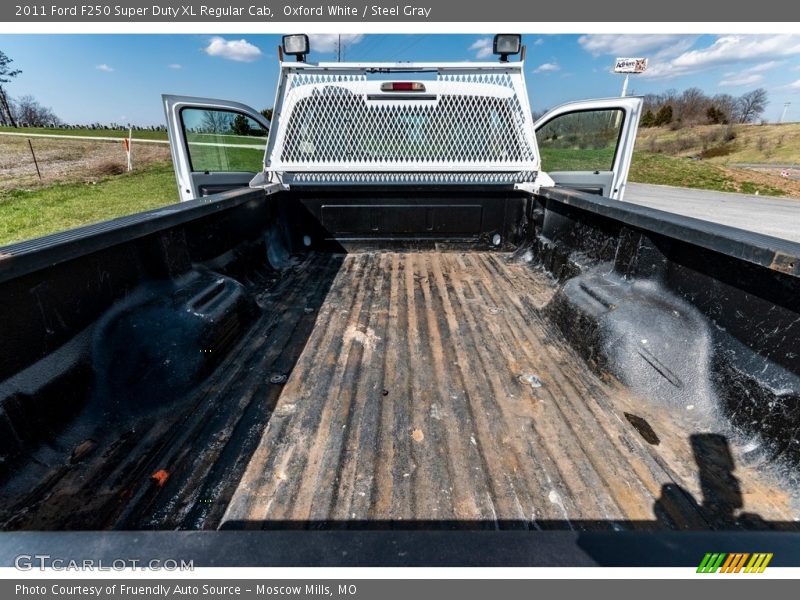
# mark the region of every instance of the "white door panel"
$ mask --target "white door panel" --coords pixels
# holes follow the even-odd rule
[[[162,95],[165,112],[171,152],[181,201],[249,185],[251,179],[263,169],[263,161],[270,124],[258,111],[238,102],[206,98],[169,95]]]
[[[642,99],[635,96],[573,102],[559,106],[544,115],[534,124],[542,163],[541,167],[558,185],[621,200],[625,190],[641,111]]]

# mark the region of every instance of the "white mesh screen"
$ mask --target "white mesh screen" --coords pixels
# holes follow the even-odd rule
[[[268,169],[277,173],[285,183],[418,183],[424,181],[440,184],[489,183],[511,183],[531,180],[538,167],[531,116],[521,72],[466,71],[462,66],[457,72],[440,71],[435,80],[424,81],[427,90],[421,93],[381,93],[379,80],[369,80],[366,73],[295,71],[285,73],[284,92],[268,152]],[[412,80],[414,75],[402,74],[394,79]]]

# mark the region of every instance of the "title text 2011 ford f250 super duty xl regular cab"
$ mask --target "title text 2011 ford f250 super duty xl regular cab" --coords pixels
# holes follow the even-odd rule
[[[524,60],[477,63],[315,64],[282,61],[272,121],[233,101],[164,96],[178,188],[184,203],[0,248],[0,470],[0,521],[4,530],[240,529],[795,530],[800,513],[800,247],[793,243],[622,202],[642,102],[637,97],[584,101],[559,106],[534,123],[523,76]]]

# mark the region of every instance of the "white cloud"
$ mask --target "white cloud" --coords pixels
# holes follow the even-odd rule
[[[208,46],[204,50],[208,55],[220,57],[239,62],[251,62],[257,60],[262,54],[259,48],[243,39],[237,40],[227,40],[219,36],[215,36],[210,39]]]
[[[350,47],[358,43],[364,38],[363,34],[328,34],[311,34],[309,37],[310,48],[312,52],[327,53],[335,53],[340,39],[342,44],[345,48]]]
[[[469,48],[470,51],[475,51],[475,58],[480,59],[487,58],[493,54],[493,42],[492,38],[480,38],[473,43]]]
[[[578,42],[582,48],[596,57],[605,55],[617,57],[632,56],[669,55],[676,55],[688,49],[696,40],[698,36],[673,34],[647,35],[625,34],[616,35],[606,34],[581,35]]]
[[[723,87],[734,87],[752,85],[762,82],[765,79],[763,73],[772,69],[782,63],[779,61],[768,61],[737,71],[732,71],[724,73],[723,78],[718,84]]]
[[[747,72],[758,73],[768,71],[780,65],[782,63],[779,61],[769,61],[767,62],[761,63],[747,69]]]
[[[103,63],[104,64],[100,64],[95,67],[96,69],[97,70],[105,72],[113,72],[114,70],[112,67],[107,64]]]
[[[782,89],[785,89],[791,91],[795,91],[800,92],[800,79],[799,79],[795,81],[794,82],[782,87]]]
[[[179,70],[183,68],[181,64],[176,63],[172,63],[166,66],[170,69],[176,70]]]
[[[800,35],[787,35],[720,35],[711,45],[704,48],[683,52],[670,60],[651,64],[644,77],[665,79],[702,72],[713,68],[757,61],[763,61],[757,66],[767,70],[777,65],[779,59],[800,54]]]
[[[534,74],[540,73],[553,72],[559,71],[561,67],[555,63],[543,63],[533,70]]]
[[[763,81],[763,75],[756,73],[749,74],[744,73],[739,75],[733,74],[727,74],[725,79],[722,79],[719,83],[719,87],[737,87],[753,85]]]
[[[544,38],[539,37],[541,38],[537,38],[533,43],[534,46],[538,46],[543,44],[545,40],[544,39]]]

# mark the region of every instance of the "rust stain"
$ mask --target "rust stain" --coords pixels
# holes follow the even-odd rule
[[[424,434],[422,430],[417,428],[417,429],[413,430],[411,436],[414,441],[419,443],[423,441],[424,439]]]
[[[797,257],[785,254],[780,252],[776,252],[769,267],[772,270],[791,275],[798,274],[800,261]]]
[[[82,460],[86,456],[95,448],[96,444],[95,440],[91,439],[87,439],[76,447],[73,451],[70,458],[70,462],[74,464]]]

